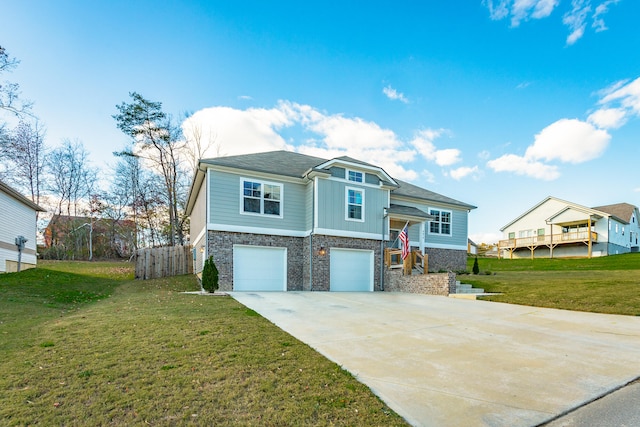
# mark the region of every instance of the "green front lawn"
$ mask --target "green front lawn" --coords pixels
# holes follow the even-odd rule
[[[43,263],[37,269],[0,276],[0,417],[3,425],[360,425],[406,425],[403,420],[347,372],[231,298],[185,295],[181,291],[199,289],[193,276],[134,282],[131,265],[120,263]]]
[[[480,275],[459,275],[458,280],[484,289],[488,292],[499,292],[504,294],[482,298],[488,300],[526,305],[583,311],[640,316],[640,253],[628,254],[588,259],[520,259],[516,260],[489,258],[478,258]],[[468,271],[472,271],[474,258],[470,257],[468,261]]]

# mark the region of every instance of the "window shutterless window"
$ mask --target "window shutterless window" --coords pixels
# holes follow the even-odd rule
[[[362,183],[363,181],[363,173],[358,171],[348,170],[347,173],[347,177],[349,181],[357,182]]]
[[[242,207],[241,212],[244,213],[266,215],[282,217],[282,192],[283,188],[281,184],[269,183],[256,180],[241,179],[242,203]]]
[[[364,190],[351,188],[347,187],[345,191],[346,191],[346,220],[364,221]]]
[[[452,214],[450,211],[446,211],[431,209],[430,214],[434,216],[434,220],[430,221],[429,228],[429,233],[432,234],[451,235],[451,218]]]

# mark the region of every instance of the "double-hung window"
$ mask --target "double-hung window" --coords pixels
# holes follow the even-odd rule
[[[242,202],[241,213],[256,214],[282,217],[282,197],[283,189],[282,184],[271,183],[250,179],[242,179]]]
[[[429,234],[451,235],[451,219],[452,213],[449,211],[445,211],[441,210],[431,209],[429,213],[435,217],[430,223],[429,228]]]
[[[346,190],[346,220],[359,221],[364,221],[364,189],[359,189],[347,187]]]

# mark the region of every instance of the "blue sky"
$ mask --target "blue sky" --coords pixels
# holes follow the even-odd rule
[[[633,0],[502,0],[370,2],[209,1],[195,2],[115,1],[106,2],[23,0],[3,3],[0,44],[22,62],[13,73],[4,77],[20,84],[23,96],[34,101],[34,111],[47,128],[47,143],[55,147],[63,138],[80,139],[91,153],[94,165],[103,168],[115,162],[110,154],[128,144],[111,117],[132,90],[163,104],[165,110],[180,118],[185,111],[194,114],[184,127],[187,134],[195,127],[216,141],[212,151],[228,155],[284,148],[323,157],[348,155],[383,166],[392,175],[479,207],[469,215],[470,237],[479,242],[495,240],[502,226],[550,194],[587,206],[624,202],[640,205],[639,159],[640,155],[640,39],[637,23],[640,16],[640,2]]]

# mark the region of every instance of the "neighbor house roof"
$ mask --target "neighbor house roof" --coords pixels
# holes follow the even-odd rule
[[[607,213],[617,218],[622,222],[629,223],[634,211],[637,207],[633,205],[626,203],[617,203],[619,204],[614,204],[595,207],[593,209]]]
[[[0,191],[1,191],[12,197],[23,204],[37,211],[46,212],[46,210],[30,200],[8,185],[1,181],[0,182]]]
[[[548,220],[553,218],[565,211],[568,207],[582,211],[586,213],[601,214],[605,214],[606,217],[614,217],[619,221],[628,223],[631,217],[633,211],[636,207],[627,203],[623,203],[592,208],[591,208],[551,196],[549,196],[501,228],[500,231],[503,231],[519,220],[527,215],[549,200],[554,200],[563,203],[567,206],[561,210],[548,219]]]

